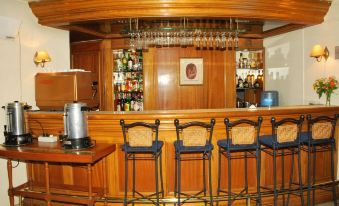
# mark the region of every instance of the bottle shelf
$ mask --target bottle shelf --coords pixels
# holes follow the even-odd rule
[[[131,93],[136,94],[137,94],[141,93],[142,95],[143,91],[115,91],[116,94],[133,94]]]
[[[238,70],[244,70],[242,71],[253,70],[255,71],[259,70],[263,70],[263,68],[235,68]]]
[[[114,99],[113,99],[115,111],[143,111],[143,72],[142,51],[134,50],[120,49],[118,50],[113,50],[113,55],[114,65],[112,69],[113,71],[113,87]]]
[[[262,89],[262,87],[254,88],[255,87],[252,87],[248,88],[236,88],[237,93],[239,91],[251,90],[255,90]]]
[[[143,73],[143,70],[129,70],[125,71],[113,70],[113,73]]]

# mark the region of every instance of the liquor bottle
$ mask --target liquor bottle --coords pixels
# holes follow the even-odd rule
[[[257,62],[256,57],[257,59],[256,54],[257,53],[250,53],[252,54],[251,57],[250,64],[250,68],[257,68]]]
[[[117,96],[116,103],[116,111],[121,111],[121,102],[120,95],[119,94],[115,95]]]
[[[127,92],[131,92],[132,90],[131,76],[131,72],[127,72],[129,73],[126,73],[126,84],[125,82],[126,86],[126,90]]]
[[[236,87],[238,84],[238,75],[236,74],[235,80],[236,82]]]
[[[122,92],[121,96],[120,105],[121,111],[125,111],[125,110],[124,106],[125,102],[124,94]]]
[[[251,88],[252,86],[252,80],[251,76],[251,72],[250,70],[247,74],[246,79],[245,77],[245,81],[248,83],[248,87],[245,88]]]
[[[262,83],[261,84],[263,83],[264,79],[262,72],[264,71],[260,70],[259,69],[259,73],[257,77],[258,81]]]
[[[240,56],[238,62],[238,68],[244,68],[243,55],[243,53],[240,53]]]
[[[124,54],[121,60],[122,62],[123,71],[127,71],[128,67],[128,60],[126,56],[127,56],[127,52],[125,53]]]
[[[239,75],[237,87],[239,88],[243,88],[244,87],[243,82],[244,84],[242,77],[241,79],[241,75]]]
[[[129,94],[127,94],[124,102],[124,111],[130,111],[130,101]]]
[[[140,92],[140,98],[138,100],[138,111],[143,111],[143,96]]]
[[[248,79],[246,76],[244,83],[243,84],[243,88],[249,88],[249,84]]]
[[[250,87],[253,87],[255,81],[255,77],[253,73],[250,73]]]

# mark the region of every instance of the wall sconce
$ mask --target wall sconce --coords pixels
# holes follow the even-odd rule
[[[41,65],[42,68],[44,68],[46,62],[50,62],[51,60],[50,56],[49,55],[46,51],[37,51],[34,56],[34,61],[37,66],[40,65]]]
[[[327,58],[328,60],[329,55],[329,51],[327,47],[323,48],[323,47],[319,45],[315,45],[312,49],[310,56],[311,57],[312,57],[316,58],[317,62],[320,62],[322,58],[323,56],[326,62]]]

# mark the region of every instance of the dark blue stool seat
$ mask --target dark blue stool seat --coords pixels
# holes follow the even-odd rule
[[[151,147],[133,147],[129,146],[129,143],[126,143],[127,147],[127,153],[155,153],[159,152],[162,148],[164,144],[164,142],[162,141],[158,141],[157,147],[156,149],[156,144],[154,140]],[[120,146],[123,151],[125,151],[125,144],[124,144]]]
[[[265,146],[271,148],[275,147],[277,149],[281,149],[293,147],[298,147],[299,143],[299,141],[297,138],[296,140],[291,142],[287,142],[279,143],[274,141],[274,137],[271,135],[264,135],[259,138],[259,140],[260,144]]]
[[[319,145],[335,143],[335,139],[333,138],[328,138],[324,139],[312,139],[310,142],[311,145]],[[301,137],[300,140],[303,145],[307,145],[308,144],[309,136],[308,132],[302,132],[300,136]]]
[[[222,139],[223,140],[218,140],[217,145],[220,147],[224,148],[225,150],[236,151],[253,150],[255,150],[257,147],[257,143],[249,144],[232,144],[232,140]]]
[[[204,146],[183,146],[183,142],[182,140],[178,140],[174,142],[175,151],[179,153],[196,153],[211,152],[213,149],[213,145],[208,143],[208,141],[206,141],[206,145]]]

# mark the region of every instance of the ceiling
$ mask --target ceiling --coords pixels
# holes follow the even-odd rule
[[[244,38],[264,38],[291,31],[312,25],[321,23],[328,10],[330,5],[330,1],[317,0],[206,0],[133,0],[39,0],[35,1],[28,1],[32,11],[37,17],[40,24],[71,31],[71,41],[78,41],[92,39],[125,38],[130,30],[146,30],[151,31],[155,29],[177,29],[183,27],[183,22],[185,22],[186,29],[204,29],[208,30],[229,29],[229,20],[232,18],[234,30],[237,21],[241,32],[240,36]],[[269,26],[265,26],[265,32],[262,27],[266,21]],[[136,28],[136,20],[138,23],[138,28]]]

